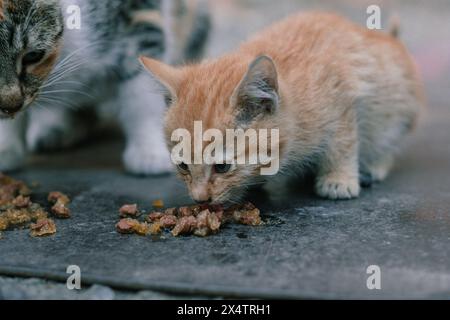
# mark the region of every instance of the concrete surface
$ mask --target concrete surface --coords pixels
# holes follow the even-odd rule
[[[4,232],[0,244],[0,298],[13,299],[159,299],[189,297],[364,298],[450,298],[450,119],[449,93],[450,75],[450,6],[447,1],[332,1],[254,0],[243,1],[213,0],[215,28],[208,55],[214,56],[231,49],[253,31],[297,9],[323,9],[340,12],[356,21],[363,22],[368,4],[381,3],[384,22],[393,12],[400,16],[402,23],[402,37],[410,48],[424,76],[429,100],[428,114],[402,154],[391,177],[385,182],[365,191],[358,200],[338,202],[320,200],[313,195],[308,184],[295,186],[280,197],[269,197],[260,191],[254,193],[254,201],[263,209],[266,225],[258,228],[239,226],[227,227],[222,233],[206,239],[161,237],[149,238],[117,235],[114,230],[118,207],[125,202],[136,202],[149,209],[152,199],[163,198],[169,206],[190,202],[183,187],[174,177],[135,178],[123,174],[120,163],[121,137],[101,132],[99,139],[74,150],[50,155],[39,155],[30,160],[30,168],[14,175],[29,182],[37,181],[41,184],[35,191],[36,199],[42,203],[47,192],[54,189],[65,191],[73,198],[73,220],[57,221],[59,231],[55,236],[43,239],[30,239],[25,231]],[[65,286],[66,268],[73,263],[80,266],[85,284],[80,292],[68,291]],[[381,270],[381,290],[367,290],[368,265],[378,265]]]

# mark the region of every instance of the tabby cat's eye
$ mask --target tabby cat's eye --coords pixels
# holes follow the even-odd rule
[[[217,173],[227,173],[231,168],[231,164],[217,164],[215,165],[214,166],[214,171]]]
[[[188,165],[183,162],[179,164],[178,167],[179,170],[185,173],[189,172],[189,168]]]
[[[35,51],[31,51],[26,54],[25,55],[22,60],[22,63],[25,65],[30,65],[35,64],[41,61],[43,58],[45,54],[45,52],[41,50],[37,50]]]

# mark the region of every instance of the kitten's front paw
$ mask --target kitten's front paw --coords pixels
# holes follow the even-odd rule
[[[166,148],[161,142],[161,146],[154,146],[146,144],[134,144],[127,146],[123,156],[124,163],[126,170],[130,173],[138,175],[145,175],[162,174],[171,172],[173,168],[169,153]]]
[[[5,172],[12,171],[20,169],[24,165],[26,157],[26,152],[24,144],[22,142],[16,141],[15,142],[11,141],[10,143],[6,144],[0,144],[0,170]]]
[[[360,185],[358,177],[350,177],[346,175],[330,175],[326,176],[317,178],[316,187],[316,191],[318,195],[322,197],[327,198],[334,200],[341,199],[349,199],[354,198],[359,196],[360,190]]]

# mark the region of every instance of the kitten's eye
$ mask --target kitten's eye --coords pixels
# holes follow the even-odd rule
[[[189,168],[188,165],[183,162],[179,164],[178,167],[179,170],[185,173],[189,172]]]
[[[25,55],[22,60],[22,63],[25,65],[30,65],[35,64],[41,61],[43,58],[45,54],[45,51],[39,50],[35,51],[31,51],[26,54]]]
[[[217,164],[213,166],[216,173],[227,173],[231,168],[231,164]]]

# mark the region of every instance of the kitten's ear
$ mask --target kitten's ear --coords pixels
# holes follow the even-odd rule
[[[177,69],[169,65],[151,58],[141,56],[139,59],[141,63],[150,73],[155,81],[157,81],[159,85],[161,85],[165,92],[164,93],[166,101],[169,106],[176,98],[176,93],[178,89],[180,81],[180,71]]]
[[[237,121],[241,123],[249,123],[257,117],[272,114],[277,110],[279,97],[278,88],[278,77],[276,67],[273,61],[270,57],[262,55],[258,57],[251,63],[247,72],[242,80],[233,93],[232,103],[238,107]]]

